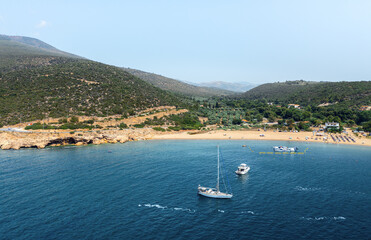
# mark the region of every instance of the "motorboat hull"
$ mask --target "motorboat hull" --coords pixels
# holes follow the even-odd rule
[[[241,175],[247,174],[249,172],[250,168],[249,166],[246,166],[246,164],[241,164],[235,172],[236,174]]]
[[[287,148],[289,147],[273,147],[274,152],[295,152],[299,149],[297,147],[293,148],[295,147]]]
[[[234,172],[238,175],[244,175],[248,173],[248,171],[240,172],[242,171],[236,171]]]

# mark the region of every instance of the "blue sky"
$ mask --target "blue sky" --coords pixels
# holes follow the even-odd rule
[[[190,82],[220,81],[261,83],[300,79],[315,81],[334,81],[371,80],[371,0],[287,0],[203,1],[140,0],[132,1],[58,1],[54,0],[42,1],[2,1],[0,9],[0,34],[36,37],[62,50],[108,64],[139,69]]]

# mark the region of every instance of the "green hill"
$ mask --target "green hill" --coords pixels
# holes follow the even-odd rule
[[[177,80],[169,78],[156,74],[146,72],[134,69],[128,68],[122,68],[126,71],[153,85],[162,89],[170,91],[179,94],[195,97],[203,97],[220,96],[224,96],[231,95],[236,93],[231,91],[218,88],[206,87],[202,87],[196,86]]]
[[[301,80],[297,81],[289,81],[281,83],[269,83],[261,85],[246,92],[239,97],[252,100],[259,99],[266,99],[267,101],[282,104],[288,104],[293,103],[303,105],[318,105],[322,103],[334,103],[345,106],[371,105],[371,81],[345,82],[308,82]]]
[[[0,35],[0,41],[2,41],[1,48],[1,54],[10,55],[45,55],[50,56],[50,55],[54,56],[75,57],[81,58],[79,56],[62,51],[40,40],[33,38],[21,36],[14,36]]]
[[[27,68],[50,65],[61,60],[61,58],[81,58],[81,57],[68,53],[59,50],[39,40],[32,38],[16,36],[12,36],[0,35],[0,73]]]
[[[47,117],[61,117],[69,115],[91,115],[98,116],[129,113],[133,111],[157,106],[182,104],[180,99],[173,94],[160,89],[136,77],[120,68],[84,59],[78,58],[74,55],[62,52],[46,46],[35,46],[3,38],[0,42],[0,125],[11,124],[21,121],[41,119]]]

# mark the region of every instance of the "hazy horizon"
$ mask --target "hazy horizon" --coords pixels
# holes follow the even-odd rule
[[[322,1],[266,1],[262,2],[244,1],[225,2],[221,1],[183,2],[161,1],[115,1],[104,3],[97,1],[79,1],[50,2],[40,1],[30,1],[4,2],[0,11],[0,34],[17,35],[37,38],[61,50],[107,64],[137,69],[188,82],[198,83],[216,81],[258,84],[290,80],[323,81],[352,81],[371,80],[371,74],[368,64],[371,60],[371,34],[368,30],[371,23],[371,2],[364,0],[354,1],[336,0]]]

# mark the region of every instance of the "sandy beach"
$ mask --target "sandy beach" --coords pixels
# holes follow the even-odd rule
[[[235,131],[216,130],[212,131],[206,132],[187,131],[175,133],[168,133],[158,134],[154,135],[152,139],[203,139],[208,140],[214,139],[237,140],[266,140],[289,141],[316,142],[319,142],[333,144],[341,144],[354,145],[371,146],[371,139],[364,137],[356,137],[353,133],[343,134],[331,134],[334,136],[344,136],[351,137],[357,142],[349,141],[345,140],[345,142],[341,140],[340,142],[334,141],[329,134],[326,134],[327,139],[322,136],[313,136],[313,132],[275,132],[271,130],[263,131],[254,130],[240,131]]]

